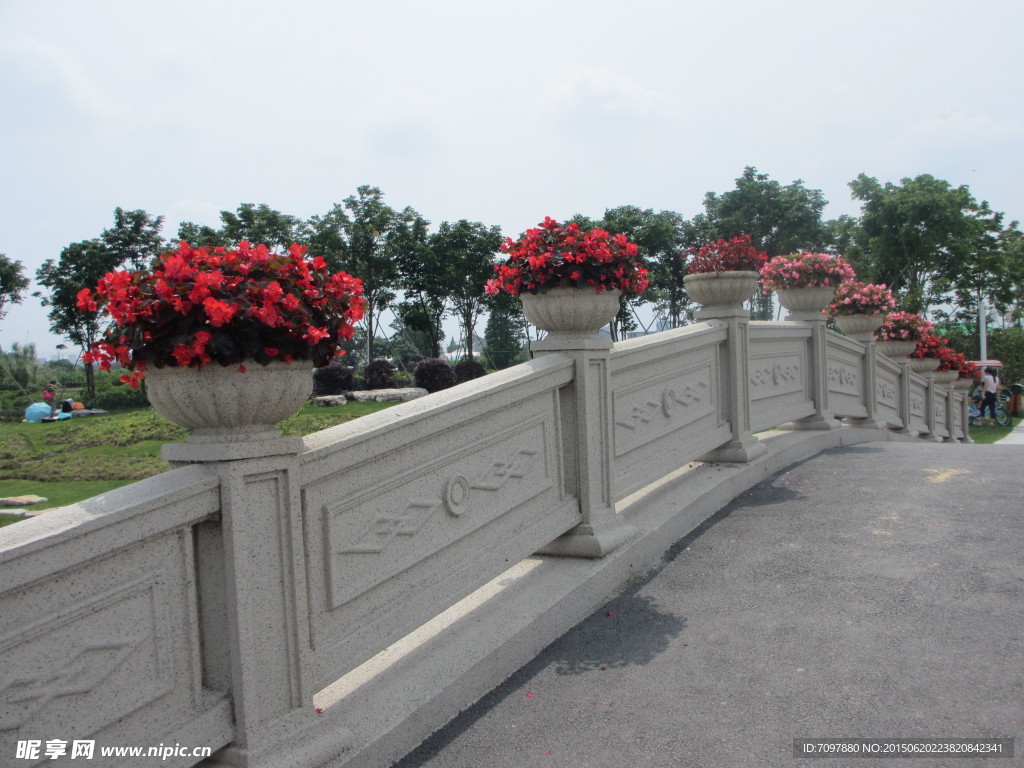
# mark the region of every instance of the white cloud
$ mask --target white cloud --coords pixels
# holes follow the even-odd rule
[[[578,71],[572,74],[559,96],[576,105],[599,109],[605,112],[646,117],[659,116],[672,116],[676,112],[673,98],[660,90],[643,85],[623,74],[603,69]]]
[[[1021,136],[1021,125],[1013,120],[984,113],[974,113],[961,109],[923,120],[909,126],[906,131],[906,137],[913,142],[925,141],[932,143],[946,145],[959,145],[972,142],[992,142],[1001,143]]]
[[[97,119],[105,120],[117,117],[123,110],[110,93],[84,71],[75,59],[65,51],[31,38],[0,41],[0,58],[12,60],[16,68],[35,85],[53,90],[80,112]]]

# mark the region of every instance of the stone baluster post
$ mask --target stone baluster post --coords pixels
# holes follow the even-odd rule
[[[613,342],[599,337],[596,332],[565,333],[550,333],[548,338],[530,343],[534,355],[563,354],[575,362],[572,414],[565,414],[567,427],[574,436],[576,487],[583,520],[578,526],[542,549],[540,553],[600,558],[637,534],[635,527],[623,523],[616,514],[612,482],[611,452],[612,448],[612,409],[609,374],[609,354]]]
[[[797,430],[829,430],[841,427],[841,423],[832,415],[828,403],[828,356],[826,318],[819,308],[811,311],[790,311],[785,320],[803,322],[809,325],[811,329],[808,352],[810,387],[810,394],[813,401],[815,410],[812,415],[790,423],[785,427]]]
[[[878,398],[877,387],[877,352],[876,341],[874,332],[852,333],[849,337],[863,344],[865,348],[865,352],[861,371],[862,381],[862,398],[867,412],[865,418],[846,419],[853,426],[871,429],[886,429],[886,423],[878,417],[877,402]]]
[[[975,443],[969,434],[970,404],[970,391],[963,391],[960,404],[961,414],[961,419],[963,435],[961,442],[968,444]]]
[[[946,402],[946,424],[948,433],[947,442],[958,443],[955,413],[956,404],[954,384],[951,381],[948,385],[944,385]]]
[[[303,445],[301,438],[280,436],[268,439],[216,444],[183,443],[164,446],[164,457],[174,463],[203,462],[219,477],[221,490],[221,521],[197,528],[198,579],[203,665],[210,686],[231,691],[235,721],[235,741],[214,757],[214,763],[259,768],[281,765],[283,756],[273,750],[283,742],[306,743],[306,751],[320,753],[324,760],[342,750],[338,743],[348,737],[341,727],[325,741],[320,721],[313,707],[305,657],[309,650],[304,553],[302,542],[299,455]]]
[[[703,457],[704,461],[748,462],[764,454],[767,449],[751,432],[749,369],[749,333],[750,311],[740,308],[705,307],[694,314],[697,320],[726,326],[728,334],[726,349],[725,369],[722,373],[724,380],[729,382],[727,407],[733,436],[728,442]]]
[[[910,379],[911,372],[909,358],[900,358],[895,361],[900,365],[899,388],[899,411],[901,420],[903,425],[897,432],[910,435],[916,435],[917,432],[911,428],[911,412]]]
[[[937,426],[936,401],[940,396],[944,396],[944,391],[936,384],[934,371],[922,374],[927,381],[926,390],[926,405],[925,410],[926,414],[927,434],[926,439],[933,442],[942,442],[942,438],[937,435]]]

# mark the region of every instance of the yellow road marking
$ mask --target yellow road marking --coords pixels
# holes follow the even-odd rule
[[[953,476],[970,473],[970,471],[962,469],[924,469],[923,471],[927,473],[933,473],[933,476],[927,478],[929,481],[938,483],[941,482],[946,482]]]

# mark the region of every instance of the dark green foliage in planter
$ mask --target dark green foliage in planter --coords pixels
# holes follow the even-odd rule
[[[462,383],[486,375],[486,370],[482,364],[474,360],[463,360],[456,364],[454,371],[457,382]]]
[[[390,361],[385,358],[376,358],[367,365],[364,372],[364,381],[366,389],[370,390],[379,389],[387,389],[394,388],[395,384],[394,377],[397,368]]]
[[[340,360],[335,360],[322,368],[314,369],[313,376],[314,381],[313,390],[313,397],[333,395],[352,390],[354,385],[353,372],[352,368],[343,364]]]
[[[456,384],[456,375],[451,366],[444,360],[440,358],[427,358],[419,362],[414,369],[414,375],[416,386],[425,389],[431,393],[451,387]]]

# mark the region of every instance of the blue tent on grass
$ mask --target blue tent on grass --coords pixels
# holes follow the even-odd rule
[[[40,422],[45,418],[50,417],[52,410],[51,406],[44,402],[37,402],[27,407],[25,413],[25,420],[29,422]]]

